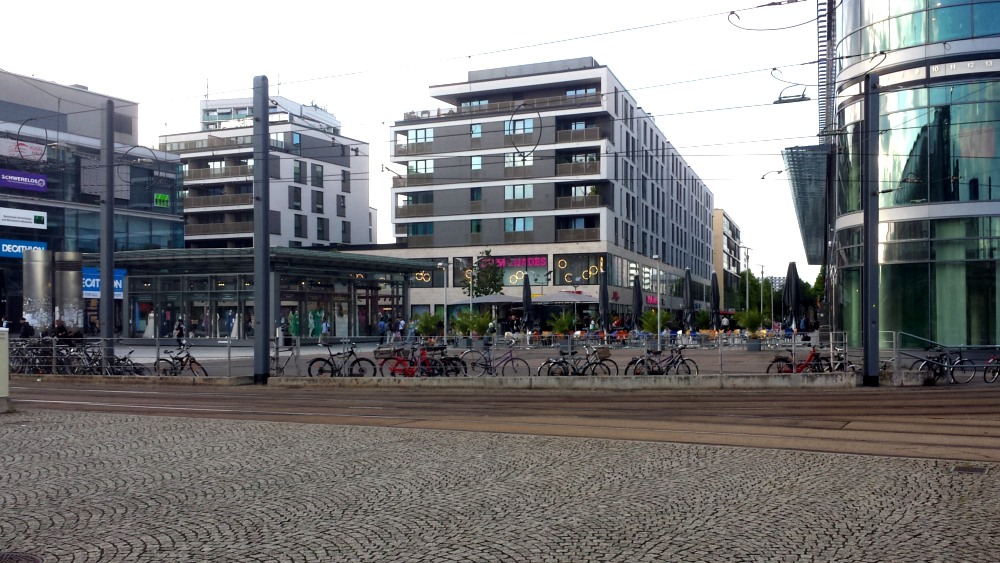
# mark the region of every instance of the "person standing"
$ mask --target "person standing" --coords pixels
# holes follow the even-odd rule
[[[182,322],[178,320],[175,325],[174,330],[174,335],[176,339],[179,348],[183,347],[184,330],[184,326]]]
[[[35,333],[34,328],[30,325],[25,317],[21,317],[21,323],[19,337],[20,338],[24,339],[33,337]]]
[[[383,344],[385,343],[386,323],[385,317],[384,316],[379,319],[379,321],[377,324],[377,328],[379,339],[379,345]]]

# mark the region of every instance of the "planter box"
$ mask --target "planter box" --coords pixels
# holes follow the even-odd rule
[[[747,351],[754,351],[758,352],[762,351],[762,339],[748,339],[746,347]]]

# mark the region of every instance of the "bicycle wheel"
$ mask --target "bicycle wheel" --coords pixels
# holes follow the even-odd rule
[[[513,377],[518,376],[523,377],[532,375],[529,364],[523,359],[514,357],[504,362],[501,366],[500,371],[504,377]]]
[[[554,361],[549,364],[546,376],[552,377],[568,376],[572,374],[572,368],[566,361]]]
[[[330,377],[334,372],[334,366],[327,358],[317,358],[309,362],[307,372],[309,377]]]
[[[442,360],[445,366],[445,376],[450,377],[463,377],[467,375],[467,365],[459,357],[451,356],[445,356]]]
[[[147,376],[148,372],[147,368],[143,364],[134,363],[132,367],[134,375],[141,376]]]
[[[692,371],[691,366],[687,362],[687,360],[680,360],[672,369],[673,372],[678,375],[691,375]],[[695,368],[695,375],[697,372],[697,368]]]
[[[967,383],[973,379],[977,372],[977,368],[972,360],[965,358],[954,364],[951,372],[953,381],[956,383],[962,384]]]
[[[353,377],[371,377],[375,375],[376,371],[375,363],[371,360],[366,358],[356,358],[350,365],[348,369],[348,376]]]
[[[175,367],[172,361],[162,358],[155,362],[153,370],[155,375],[160,376],[172,376],[176,374]]]
[[[636,359],[632,359],[626,366],[624,373],[626,376],[631,375],[633,374],[634,368],[638,360]]]
[[[378,374],[383,377],[386,377],[394,375],[390,371],[392,359],[383,359],[379,361],[378,366]]]
[[[468,375],[474,377],[482,377],[489,369],[489,363],[484,354],[476,350],[470,350],[463,353],[460,357],[461,360],[465,362],[468,367]]]
[[[619,369],[617,363],[610,359],[605,359],[599,361],[608,371],[608,375],[613,376],[619,375]]]
[[[833,371],[832,365],[829,359],[824,357],[820,357],[815,363],[817,365],[812,366],[814,371],[823,372],[829,372]]]
[[[424,377],[439,377],[444,375],[445,368],[442,362],[436,358],[427,357],[421,360],[418,365],[418,375]]]
[[[632,374],[635,375],[640,376],[651,375],[652,371],[649,364],[644,360],[639,360],[634,364]]]
[[[767,367],[766,373],[793,373],[793,368],[791,362],[784,358],[775,358]]]
[[[997,378],[1000,373],[1000,362],[990,360],[984,369],[984,379],[986,383],[993,383]]]
[[[203,366],[195,360],[191,360],[189,364],[189,368],[194,376],[199,377],[206,377],[208,376],[207,372]]]
[[[608,376],[611,374],[610,370],[608,366],[601,362],[594,362],[587,365],[584,369],[587,375],[598,376]]]
[[[547,376],[549,367],[553,361],[547,360],[540,364],[536,371],[535,375],[538,377]]]
[[[699,375],[698,367],[694,360],[685,357],[682,361],[683,364],[687,366],[687,370],[694,375]]]

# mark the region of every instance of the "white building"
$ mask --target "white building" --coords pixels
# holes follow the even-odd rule
[[[270,108],[270,172],[271,246],[307,247],[316,245],[374,243],[375,210],[369,206],[368,169],[368,144],[340,135],[340,122],[323,108],[313,105],[305,106],[279,96],[272,96]],[[184,173],[185,245],[190,248],[232,248],[253,246],[253,165],[252,98],[201,101],[201,131],[160,136],[160,149],[181,155]]]

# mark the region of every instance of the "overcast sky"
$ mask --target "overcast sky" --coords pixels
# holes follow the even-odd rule
[[[38,4],[19,2],[4,5],[5,27],[6,48],[0,56],[0,69],[66,84],[82,83],[95,91],[140,102],[140,141],[152,147],[160,134],[198,130],[199,99],[215,98],[251,96],[252,76],[266,74],[274,93],[302,103],[323,105],[343,123],[342,134],[369,142],[371,204],[380,210],[379,242],[392,242],[389,207],[391,174],[379,172],[389,157],[389,126],[406,111],[435,108],[443,104],[428,97],[428,85],[465,81],[472,70],[588,56],[609,67],[657,123],[716,196],[716,201],[740,226],[754,272],[765,266],[765,275],[784,275],[789,261],[797,261],[800,275],[812,282],[819,268],[807,266],[785,176],[765,172],[782,170],[781,148],[817,142],[816,101],[772,106],[785,84],[775,81],[767,70],[733,77],[662,86],[666,84],[782,66],[784,79],[815,85],[816,64],[817,51],[815,22],[782,31],[744,31],[730,24],[725,13],[737,9],[740,25],[749,28],[779,28],[813,20],[817,6],[814,1],[742,11],[765,3],[761,0],[625,2],[539,2],[511,4],[436,2],[323,1],[270,3],[183,1],[166,3],[108,2],[87,3],[57,0],[40,13]],[[724,14],[642,29],[524,48],[531,45],[720,13]],[[670,115],[737,106],[759,107]],[[805,93],[815,101],[817,90],[810,85]],[[785,94],[802,93],[795,86]]]

